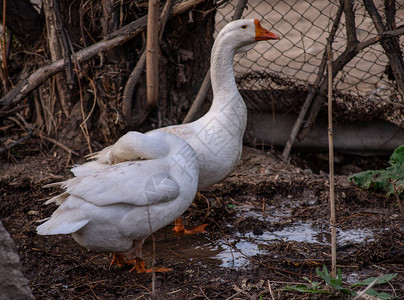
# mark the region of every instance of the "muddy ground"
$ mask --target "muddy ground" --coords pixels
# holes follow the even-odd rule
[[[327,163],[318,156],[311,158],[294,156],[289,166],[281,163],[276,153],[245,147],[241,162],[231,176],[202,194],[185,214],[185,222],[190,228],[203,222],[208,224],[206,235],[174,235],[168,227],[155,234],[156,248],[156,267],[171,267],[172,271],[156,275],[155,286],[157,299],[261,299],[309,299],[309,294],[285,291],[285,287],[307,282],[303,276],[315,281],[321,281],[314,270],[324,264],[330,267],[328,183],[326,174],[321,170],[321,164],[327,169]],[[151,297],[152,275],[130,273],[131,266],[110,266],[111,254],[87,252],[68,236],[37,236],[35,229],[39,220],[52,215],[55,205],[44,206],[43,202],[59,191],[40,188],[45,184],[65,179],[71,176],[66,167],[68,155],[55,149],[46,149],[33,143],[13,150],[12,155],[2,157],[0,163],[0,212],[3,223],[16,243],[21,258],[23,270],[36,299],[147,299]],[[376,287],[378,291],[384,291],[399,298],[404,296],[404,228],[396,200],[374,192],[361,190],[349,183],[344,175],[337,175],[336,180],[336,192],[338,233],[338,265],[342,271],[345,286],[368,277],[391,273],[399,273],[390,283]],[[377,159],[345,159],[336,166],[339,172],[345,174],[377,164]],[[152,241],[149,237],[144,248],[146,262],[150,267],[152,255]],[[313,295],[314,299],[331,297],[328,295]],[[83,163],[82,159],[74,157],[74,163]],[[337,295],[334,299],[347,299],[347,296]]]

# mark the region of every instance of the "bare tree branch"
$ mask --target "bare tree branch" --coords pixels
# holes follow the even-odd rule
[[[389,39],[387,38],[397,37],[404,34],[404,27],[400,27],[400,28],[394,30],[386,31],[381,34],[362,42],[361,42],[357,45],[357,49],[359,52],[368,47],[379,42],[383,39]]]
[[[156,107],[158,100],[158,76],[159,36],[159,27],[158,25],[160,0],[149,0],[147,31],[146,61],[146,88],[147,92],[146,111],[149,111]]]
[[[71,56],[73,52],[73,48],[68,34],[65,27],[64,27],[62,19],[60,13],[60,9],[59,0],[53,0],[54,6],[53,8],[55,17],[56,28],[61,44],[63,48],[66,70],[66,78],[67,84],[70,89],[74,86],[74,76],[73,67],[71,59]]]
[[[137,20],[121,28],[110,35],[106,36],[103,40],[73,54],[71,58],[79,63],[83,63],[99,53],[107,51],[119,45],[123,44],[145,30],[147,20],[147,16],[143,16]],[[0,106],[8,106],[17,104],[21,101],[32,91],[51,76],[56,74],[64,69],[64,59],[60,59],[35,71],[29,76],[21,81],[8,93],[0,99]],[[175,16],[184,12],[198,4],[203,2],[206,0],[189,0],[176,5],[173,9],[171,16]]]
[[[140,58],[135,67],[132,71],[125,85],[123,96],[123,104],[122,108],[123,114],[123,118],[126,126],[131,127],[133,126],[133,116],[132,103],[134,91],[137,83],[144,69],[146,61],[146,52],[143,52]],[[166,22],[167,22],[173,1],[171,0],[167,0],[161,14],[159,41],[161,41],[163,34]],[[148,112],[145,110],[144,112],[139,114],[137,124],[142,123],[147,116]]]
[[[300,131],[298,138],[300,140],[306,136],[315,120],[322,106],[326,102],[327,80],[323,77],[324,63],[324,56],[319,69],[322,70],[314,83],[313,90],[309,93],[292,130],[288,141],[282,154],[282,158],[286,161],[288,159],[292,145],[299,132]],[[390,38],[404,34],[404,26],[393,30],[386,31],[386,30],[378,32],[378,36],[369,39],[359,43],[356,38],[356,34],[352,1],[348,0],[341,0],[340,9],[342,8],[342,4],[345,3],[346,7],[344,9],[346,21],[347,41],[347,46],[344,52],[334,60],[332,68],[333,79],[343,67],[362,50],[376,43],[388,40]],[[303,123],[308,109],[310,109],[310,114],[305,123],[304,127],[301,131],[300,129]],[[339,25],[335,22],[338,18],[338,12],[334,24]],[[334,30],[331,30],[330,37],[332,36]],[[404,84],[402,79],[400,83]],[[385,0],[389,2],[393,0]],[[369,0],[365,0],[364,1],[369,2]]]
[[[302,128],[304,119],[311,105],[313,100],[317,94],[320,83],[323,78],[327,61],[327,50],[325,49],[322,59],[320,64],[318,73],[312,89],[307,96],[305,101],[294,124],[287,142],[284,148],[282,155],[282,160],[287,161],[289,157],[293,144],[301,128]],[[341,0],[338,10],[331,29],[330,34],[328,38],[328,42],[330,45],[334,41],[337,30],[340,23],[341,16],[344,9],[344,1],[346,0]]]
[[[347,42],[347,49],[353,49],[357,46],[358,42],[357,38],[355,20],[355,16],[354,12],[353,3],[351,0],[346,0],[344,3],[345,24],[346,28]]]
[[[384,50],[389,60],[397,86],[402,97],[404,100],[404,64],[402,54],[399,53],[400,49],[398,50],[393,40],[387,39],[381,39],[380,43]],[[363,0],[366,9],[371,17],[377,31],[380,36],[387,31],[386,27],[383,23],[382,18],[378,12],[376,6],[372,0]]]

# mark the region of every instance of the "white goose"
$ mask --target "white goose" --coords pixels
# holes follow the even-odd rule
[[[191,123],[160,128],[153,131],[161,131],[173,134],[181,138],[191,145],[196,153],[200,170],[199,177],[198,190],[203,190],[222,180],[231,173],[239,161],[242,150],[242,140],[246,126],[247,116],[246,106],[237,88],[234,76],[233,61],[235,53],[247,51],[253,48],[258,41],[266,40],[279,39],[277,35],[261,27],[260,22],[256,19],[246,19],[231,22],[224,27],[218,35],[213,46],[211,56],[211,78],[213,94],[213,99],[211,108],[203,117]],[[136,141],[132,141],[125,135],[113,145],[106,148],[92,156],[95,161],[75,167],[72,171],[76,176],[94,168],[102,168],[107,165],[122,161],[130,160],[135,157],[132,152],[132,147],[136,148]]]
[[[124,256],[136,255],[134,270],[138,272],[146,272],[142,258],[142,248],[143,242],[147,236],[170,223],[184,212],[191,205],[197,189],[199,169],[195,152],[188,144],[181,139],[173,135],[161,132],[151,132],[147,134],[136,132],[131,132],[124,136],[129,139],[132,144],[130,161],[123,162],[104,167],[99,170],[95,168],[87,169],[87,172],[66,181],[51,185],[61,185],[65,192],[47,201],[46,204],[54,202],[60,205],[47,222],[38,226],[37,232],[42,235],[71,234],[75,241],[82,246],[92,250],[115,253],[113,262],[119,264],[125,262]]]

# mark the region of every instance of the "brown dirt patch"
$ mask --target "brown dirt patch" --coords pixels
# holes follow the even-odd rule
[[[257,299],[262,295],[263,299],[271,299],[271,292],[275,299],[306,299],[307,295],[281,290],[286,286],[304,282],[303,275],[316,280],[315,268],[330,264],[330,248],[327,242],[327,235],[329,215],[328,206],[328,183],[326,174],[314,174],[311,170],[283,164],[273,154],[245,147],[241,163],[229,178],[204,193],[184,215],[189,226],[204,222],[208,223],[208,233],[202,236],[177,236],[171,233],[169,227],[156,234],[156,265],[172,268],[171,272],[157,275],[155,280],[158,299]],[[42,205],[44,200],[58,192],[41,188],[44,184],[64,179],[71,176],[65,167],[67,154],[53,152],[45,154],[42,150],[23,155],[11,163],[2,160],[0,166],[0,210],[3,223],[16,243],[22,260],[23,270],[37,299],[125,299],[150,298],[152,276],[129,273],[130,267],[109,267],[110,254],[88,252],[77,244],[68,236],[38,236],[35,230],[38,220],[50,216],[55,207]],[[404,297],[403,261],[404,257],[404,227],[395,200],[373,192],[360,190],[348,182],[345,176],[336,176],[336,194],[338,226],[342,233],[357,230],[371,231],[371,236],[341,242],[338,249],[338,264],[342,271],[345,280],[351,283],[372,276],[390,273],[400,273],[392,282],[378,288],[398,297]],[[226,266],[220,253],[230,253],[234,258],[234,267]],[[270,241],[265,239],[266,235],[281,232],[289,228],[293,231]],[[146,264],[150,264],[152,244],[149,238],[145,245]],[[303,236],[301,241],[290,239],[291,235]],[[310,228],[311,232],[306,232],[304,228]]]

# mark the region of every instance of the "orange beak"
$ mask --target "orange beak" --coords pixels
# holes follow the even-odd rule
[[[273,33],[268,30],[263,28],[260,23],[259,20],[255,19],[254,21],[255,25],[255,33],[256,31],[255,40],[257,41],[268,40],[272,40],[279,39],[279,36]]]

